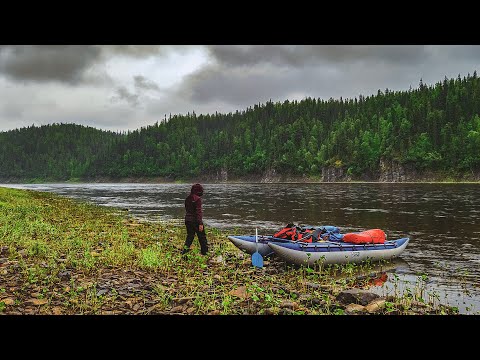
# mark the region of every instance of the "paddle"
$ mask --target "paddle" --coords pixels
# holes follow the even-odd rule
[[[258,236],[257,227],[256,230],[256,234],[255,238],[256,244],[256,252],[252,254],[252,263],[255,267],[262,268],[263,266],[263,258],[259,252],[258,251]]]

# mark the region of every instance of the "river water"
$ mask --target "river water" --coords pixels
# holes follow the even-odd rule
[[[334,225],[340,228],[342,233],[378,228],[384,230],[388,239],[410,237],[410,242],[400,259],[388,271],[388,280],[374,290],[383,296],[407,289],[415,291],[423,290],[423,299],[434,297],[441,303],[456,306],[461,314],[480,314],[480,184],[323,183],[311,184],[285,183],[281,184],[204,184],[203,208],[205,228],[212,227],[243,234],[254,234],[257,227],[259,235],[270,235],[289,223],[305,225]],[[128,209],[133,216],[152,221],[165,220],[178,220],[181,224],[184,214],[184,199],[189,193],[191,184],[119,184],[94,183],[90,184],[5,184],[1,186],[52,192],[66,196],[90,201],[100,205]]]

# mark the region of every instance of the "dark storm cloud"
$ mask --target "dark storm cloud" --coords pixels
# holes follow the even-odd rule
[[[94,46],[84,46],[74,45],[70,46],[48,45],[36,45],[30,46],[17,45],[13,46],[0,46],[0,73],[13,80],[38,82],[51,81],[56,81],[71,84],[76,84],[81,82],[84,71],[100,58],[101,52],[101,48]]]
[[[106,45],[102,46],[94,45],[9,45],[0,47],[0,73],[11,80],[25,82],[58,82],[75,85],[85,82],[91,82],[92,78],[85,77],[85,72],[93,66],[106,61],[115,56],[121,55],[138,59],[155,55],[164,55],[173,49],[167,46],[133,45]],[[99,73],[98,78],[103,78],[105,82],[109,79]],[[187,48],[179,46],[176,51],[183,51]]]
[[[300,66],[334,62],[356,62],[368,60],[397,63],[406,62],[410,64],[420,61],[427,53],[425,46],[394,45],[378,46],[380,45],[354,46],[324,45],[238,45],[232,46],[216,45],[208,47],[210,53],[220,64],[224,64],[230,66],[242,66],[263,63],[296,67]]]

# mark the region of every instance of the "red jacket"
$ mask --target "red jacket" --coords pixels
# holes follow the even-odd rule
[[[186,212],[185,217],[185,221],[194,222],[198,224],[203,224],[202,213],[202,206],[201,195],[203,195],[203,188],[200,184],[196,184],[192,186],[191,192],[185,200],[185,206]]]

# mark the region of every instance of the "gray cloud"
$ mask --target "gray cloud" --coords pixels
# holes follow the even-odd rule
[[[71,84],[77,84],[82,81],[82,75],[93,63],[99,60],[101,53],[101,49],[95,46],[84,46],[76,45],[70,46],[48,45],[34,45],[32,46],[17,45],[13,46],[0,46],[0,73],[13,80],[38,82],[55,81]]]
[[[476,61],[478,65],[480,58],[480,45],[429,45],[425,46],[426,52],[433,57],[439,57],[443,60],[448,59],[452,59],[466,61]]]
[[[125,86],[118,86],[115,90],[115,96],[111,97],[111,102],[119,102],[123,101],[133,107],[137,107],[141,104],[140,100],[144,98],[143,94],[146,91],[152,90],[156,92],[161,92],[161,90],[157,84],[141,75],[138,75],[133,77],[134,86],[135,90],[134,92],[129,91]]]
[[[195,45],[102,45],[102,50],[107,57],[118,55],[126,56],[136,58],[144,58],[152,56],[165,56],[173,52],[184,53],[197,46]]]
[[[121,55],[138,58],[142,58],[150,56],[159,55],[165,54],[168,50],[168,48],[164,46],[158,45],[106,45],[102,46],[105,56]]]
[[[44,97],[38,89],[32,89],[23,87],[17,87],[8,84],[3,87],[1,83],[0,88],[0,128],[10,128],[10,124],[19,123],[23,125],[30,125],[43,113],[47,113],[51,114],[58,111],[58,105],[56,102],[55,98]]]
[[[151,56],[165,56],[171,51],[184,52],[190,48],[185,46],[135,45],[14,45],[0,46],[0,73],[12,81],[35,82],[58,82],[76,86],[81,83],[108,82],[112,80],[103,74],[96,74],[92,76],[87,72],[95,65],[100,64],[115,56],[124,56],[134,58],[145,58]]]
[[[135,76],[134,77],[134,84],[135,88],[139,91],[144,90],[151,90],[160,91],[160,89],[158,85],[154,82],[150,80],[149,80],[143,76],[139,75]]]
[[[5,118],[10,119],[17,119],[22,118],[23,115],[25,111],[25,106],[22,105],[24,104],[12,103],[14,102],[5,103],[1,110],[0,114]]]
[[[284,94],[293,88],[289,87],[287,90],[283,85],[288,79],[289,75],[285,73],[279,73],[274,76],[271,73],[271,69],[264,69],[264,72],[258,72],[254,71],[244,72],[232,69],[229,70],[216,67],[208,67],[202,69],[186,78],[179,91],[179,96],[188,98],[197,104],[214,101],[243,104],[248,103],[255,103],[269,96],[274,96]]]
[[[116,94],[117,96],[112,97],[112,101],[115,102],[120,100],[124,100],[125,101],[132,106],[135,107],[139,105],[139,94],[135,94],[130,92],[129,91],[126,87],[122,86],[121,86],[116,89]]]
[[[210,54],[216,59],[218,63],[230,66],[244,66],[263,63],[268,63],[276,65],[297,67],[301,66],[335,62],[351,62],[353,63],[366,60],[373,61],[398,63],[403,62],[407,62],[411,64],[419,61],[427,55],[428,53],[423,45],[388,45],[384,46],[374,45],[369,45],[365,46],[359,45],[351,46],[329,45],[239,45],[232,46],[228,45],[216,45],[208,47]]]

